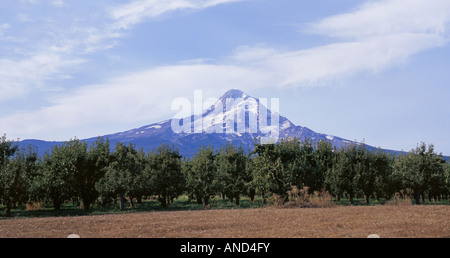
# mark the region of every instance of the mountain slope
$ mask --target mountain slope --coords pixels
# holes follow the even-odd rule
[[[296,125],[284,117],[266,108],[267,101],[254,98],[239,90],[229,90],[213,105],[200,114],[180,119],[171,119],[130,130],[103,136],[110,140],[112,148],[116,142],[131,143],[144,150],[149,151],[164,143],[178,148],[183,156],[192,156],[202,146],[213,146],[217,148],[229,141],[236,145],[241,145],[247,149],[251,149],[256,139],[273,135],[274,126],[278,123],[279,127],[279,138],[296,137],[302,140],[307,138],[313,141],[327,140],[334,146],[339,148],[353,142],[339,137],[317,133],[308,128]],[[31,144],[37,147],[40,155],[51,149],[51,147],[60,142],[49,142],[34,140],[21,141],[21,145]],[[84,139],[91,144],[96,138]],[[371,149],[375,147],[367,146]],[[386,150],[390,152],[399,152]]]
[[[113,144],[118,141],[129,143],[133,143],[140,147],[149,150],[162,143],[172,144],[179,149],[182,154],[186,156],[192,156],[200,146],[209,145],[218,147],[229,141],[237,145],[241,145],[245,148],[251,148],[256,138],[267,136],[270,131],[271,126],[272,112],[258,99],[250,96],[239,90],[230,90],[225,93],[217,102],[201,114],[184,119],[190,122],[190,133],[174,133],[172,129],[172,124],[178,123],[172,119],[157,123],[148,125],[128,131],[104,136],[109,138]],[[285,117],[280,115],[278,120],[279,124],[279,136],[283,138],[288,137],[296,137],[300,139],[308,138],[314,141],[327,140],[331,142],[334,146],[340,147],[352,142],[341,138],[317,133],[305,127],[295,125]],[[268,121],[261,122],[266,116]]]

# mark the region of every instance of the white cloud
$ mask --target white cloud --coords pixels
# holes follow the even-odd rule
[[[314,85],[321,82],[340,78],[346,76],[350,76],[360,72],[371,72],[376,73],[406,62],[410,56],[424,50],[445,45],[448,41],[438,36],[406,33],[379,37],[375,37],[358,41],[336,43],[310,49],[291,52],[268,55],[264,60],[256,64],[279,78],[278,85],[295,87],[308,86]]]
[[[210,64],[204,63],[200,60],[186,64],[159,67],[129,74],[130,75],[113,78],[102,84],[86,86],[68,94],[61,95],[52,105],[30,113],[14,115],[0,119],[0,124],[6,125],[19,136],[33,135],[47,133],[50,128],[59,134],[66,128],[71,128],[71,132],[81,132],[76,136],[82,138],[95,136],[90,128],[95,125],[104,124],[121,124],[156,121],[154,119],[170,118],[172,99],[183,96],[192,96],[195,89],[203,89],[206,97],[217,97],[229,88],[239,88],[245,91],[261,88],[307,85],[317,85],[318,82],[363,71],[378,71],[405,61],[412,53],[434,46],[439,38],[413,34],[378,38],[358,42],[338,43],[311,49],[284,53],[272,49],[244,47],[239,48],[232,57]],[[58,140],[68,139],[74,135],[67,135]],[[412,42],[416,44],[406,44]]]
[[[314,83],[320,80],[352,75],[359,72],[378,72],[406,62],[413,55],[432,48],[445,46],[449,41],[450,1],[444,0],[383,0],[366,2],[354,11],[329,17],[310,25],[305,31],[315,34],[338,38],[338,42],[320,47],[272,56],[266,64],[285,71],[286,78],[282,85],[300,85],[304,83]]]
[[[6,23],[2,24],[0,24],[0,39],[2,38],[4,34],[11,26],[10,24]]]
[[[66,59],[62,56],[53,52],[43,52],[41,53],[37,53],[29,57],[18,60],[0,59],[0,92],[3,92],[0,96],[0,101],[13,98],[19,95],[27,92],[32,88],[43,87],[45,81],[68,78],[68,69],[83,62],[83,59]]]
[[[33,20],[30,16],[30,15],[24,13],[21,13],[17,14],[17,20],[23,23],[28,22],[32,22]]]
[[[10,25],[11,24],[5,23],[0,25],[0,29],[8,29],[12,26]]]
[[[111,17],[116,20],[114,27],[118,29],[127,29],[136,24],[143,22],[149,18],[154,18],[170,12],[185,9],[203,9],[212,7],[217,5],[234,2],[243,1],[246,0],[137,0],[131,3],[119,6],[113,9],[111,13]]]
[[[63,7],[67,5],[61,0],[54,0],[52,3],[52,5],[58,7]]]
[[[7,125],[6,131],[13,131],[20,137],[48,132],[49,128],[60,133],[62,128],[70,128],[83,133],[77,137],[91,136],[86,133],[94,124],[130,123],[141,121],[152,121],[163,116],[169,116],[171,101],[176,97],[192,95],[194,89],[203,89],[208,97],[216,97],[229,88],[239,88],[245,91],[258,88],[279,87],[295,87],[316,85],[321,82],[365,72],[378,72],[406,63],[411,56],[425,50],[443,46],[448,43],[448,27],[450,19],[450,4],[445,0],[385,0],[363,4],[354,11],[326,18],[310,25],[308,32],[315,33],[337,39],[335,43],[308,49],[302,49],[295,51],[282,51],[268,47],[254,46],[240,46],[229,57],[209,63],[201,59],[191,62],[153,68],[110,79],[102,84],[85,86],[68,94],[64,93],[49,106],[30,113],[19,113],[6,117],[0,118],[0,124]],[[103,31],[93,27],[90,35],[77,43],[93,47],[100,46],[113,35],[117,38],[121,36],[119,31],[171,11],[183,9],[200,9],[234,1],[230,0],[206,1],[180,0],[157,1],[153,0],[140,0],[130,4],[116,7],[112,13],[116,27],[112,26],[110,30]],[[31,58],[27,61],[12,63],[1,61],[0,80],[14,76],[16,70],[8,67],[18,67],[28,75],[23,80],[28,83],[34,79],[50,78],[63,73],[61,67],[67,67],[73,64],[56,55],[48,57],[52,66],[40,61],[43,57]],[[14,94],[15,87],[0,88]]]
[[[340,37],[355,39],[380,36],[391,34],[415,33],[422,34],[431,34],[440,35],[448,32],[448,27],[450,20],[450,1],[444,0],[383,0],[367,2],[354,11],[329,17],[322,20],[312,25],[308,31],[329,36]]]
[[[204,90],[204,97],[215,97],[225,91],[232,85],[244,86],[244,90],[257,87],[269,79],[257,71],[237,66],[197,64],[198,65],[182,65],[161,67],[144,71],[132,73],[128,75],[112,79],[102,84],[85,86],[68,94],[62,94],[49,106],[32,112],[22,113],[17,113],[7,117],[0,118],[0,123],[6,132],[14,132],[15,136],[8,133],[9,137],[26,137],[37,134],[48,134],[51,127],[53,137],[61,136],[60,140],[64,140],[74,135],[60,136],[63,128],[71,128],[71,133],[78,130],[82,135],[75,135],[80,138],[91,136],[93,132],[88,129],[95,125],[109,123],[120,124],[130,123],[138,121],[151,121],[165,115],[170,115],[172,100],[177,97],[191,96],[196,86]]]
[[[450,41],[448,30],[450,19],[450,1],[444,0],[427,1],[423,0],[383,0],[367,2],[351,12],[325,18],[315,23],[309,24],[305,31],[338,39],[335,43],[302,50],[288,52],[259,46],[253,47],[247,46],[239,47],[231,57],[230,62],[259,70],[265,74],[270,74],[272,86],[284,86],[297,87],[317,85],[324,81],[329,81],[363,72],[377,73],[395,66],[404,64],[415,54],[433,48],[445,46]]]
[[[38,87],[46,82],[59,78],[66,78],[70,76],[70,69],[75,69],[81,63],[88,61],[86,56],[101,51],[115,47],[118,39],[123,36],[121,30],[143,21],[149,17],[155,17],[168,12],[183,9],[202,9],[226,3],[244,0],[163,0],[139,0],[129,4],[114,6],[110,17],[101,16],[102,11],[99,10],[98,20],[90,21],[92,23],[80,23],[71,19],[57,25],[52,19],[40,19],[43,23],[40,27],[41,31],[36,31],[32,33],[46,35],[38,40],[27,38],[28,45],[10,47],[14,52],[23,53],[19,55],[0,59],[0,88],[1,92],[0,101],[13,98],[19,95],[28,93],[32,89]],[[0,39],[7,40],[2,36],[12,27],[9,23],[0,24]],[[22,22],[33,21],[33,17],[22,13],[16,17]],[[60,8],[67,4],[61,0],[54,0],[49,3]],[[24,4],[37,4],[38,0],[20,0]],[[28,43],[33,40],[33,44]]]
[[[20,2],[25,3],[33,4],[37,4],[38,2],[38,0],[20,0]]]

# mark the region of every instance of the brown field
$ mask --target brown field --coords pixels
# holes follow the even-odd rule
[[[78,217],[11,219],[0,220],[0,238],[65,238],[70,234],[77,234],[84,238],[365,238],[370,234],[377,234],[385,238],[435,238],[450,237],[450,206],[386,206],[357,206],[322,208],[276,208],[213,210],[157,212],[145,212],[129,214],[85,216]]]

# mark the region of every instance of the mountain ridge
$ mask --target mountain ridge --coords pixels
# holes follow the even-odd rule
[[[336,136],[316,132],[306,127],[294,124],[287,118],[269,109],[262,103],[264,99],[255,98],[238,89],[230,89],[212,105],[200,114],[193,115],[176,120],[174,118],[150,124],[137,128],[121,132],[101,136],[109,139],[113,148],[117,142],[132,143],[138,148],[142,148],[146,151],[151,151],[161,144],[169,144],[179,149],[181,155],[189,157],[194,155],[198,148],[209,145],[217,148],[229,141],[236,145],[241,145],[245,148],[252,149],[255,139],[266,136],[274,127],[272,119],[279,124],[278,138],[298,138],[303,141],[306,137],[314,142],[327,139],[334,147],[340,148],[353,143],[359,143]],[[39,156],[50,150],[52,146],[63,143],[58,141],[22,140],[19,145],[24,146],[31,144],[37,146]],[[82,140],[91,144],[99,137],[93,137]],[[387,152],[398,154],[405,151],[382,149]],[[174,132],[174,127],[178,126],[184,130],[177,133]],[[381,149],[365,144],[371,150]],[[447,161],[450,157],[445,157]]]

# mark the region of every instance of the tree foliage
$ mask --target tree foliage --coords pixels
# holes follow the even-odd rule
[[[248,158],[243,148],[234,146],[230,142],[221,147],[216,155],[216,161],[217,171],[219,179],[219,186],[223,194],[227,196],[230,201],[234,199],[236,204],[239,205],[239,202],[241,195],[247,192],[247,188],[252,177],[247,169]]]
[[[162,206],[165,207],[173,202],[173,199],[178,197],[184,192],[186,181],[181,169],[181,156],[177,149],[171,148],[167,145],[162,145],[157,148],[155,152],[151,152],[148,158],[148,165],[145,169],[146,179],[149,183],[149,193],[159,196],[157,197]]]
[[[28,199],[28,194],[29,186],[28,175],[33,167],[33,162],[35,162],[36,154],[31,152],[24,152],[15,153],[19,150],[17,145],[12,141],[7,141],[6,136],[2,136],[0,143],[0,201],[6,206],[6,210],[5,214],[7,217],[11,216],[11,209],[17,204],[25,203]]]
[[[144,189],[143,184],[143,176],[144,156],[142,151],[138,152],[133,144],[128,145],[118,142],[115,147],[115,152],[112,154],[110,163],[108,167],[106,167],[104,177],[100,179],[95,188],[100,192],[101,195],[108,199],[109,198],[120,197],[120,210],[125,210],[125,196],[129,197],[131,206],[133,206],[133,198],[142,196]]]
[[[403,189],[410,189],[413,191],[415,200],[417,204],[425,200],[425,193],[431,198],[437,199],[444,191],[447,187],[445,183],[446,176],[445,173],[445,162],[442,158],[442,155],[435,154],[433,145],[427,146],[424,142],[410,152],[399,156],[396,160],[392,177],[397,187]]]
[[[210,146],[201,147],[192,157],[182,157],[177,149],[166,145],[162,145],[148,153],[131,144],[117,142],[113,150],[108,139],[99,138],[90,144],[76,139],[55,146],[47,153],[41,157],[37,157],[37,150],[31,146],[20,149],[15,141],[8,141],[4,135],[0,141],[0,201],[5,210],[5,216],[11,216],[11,210],[18,205],[33,202],[51,203],[56,210],[60,210],[65,202],[73,201],[87,211],[95,202],[104,205],[119,201],[119,209],[124,210],[126,199],[133,208],[135,199],[139,203],[144,196],[155,196],[163,208],[170,205],[176,197],[185,194],[207,207],[213,198],[220,194],[239,205],[242,196],[249,196],[252,201],[258,194],[264,201],[273,196],[277,196],[277,200],[288,201],[288,193],[292,188],[308,189],[310,193],[327,191],[338,199],[347,197],[352,205],[355,198],[364,198],[367,203],[372,199],[390,198],[399,192],[412,193],[417,204],[430,200],[448,199],[450,195],[450,164],[445,162],[441,154],[435,153],[433,145],[421,144],[409,152],[395,155],[382,150],[369,148],[363,144],[351,144],[342,148],[334,148],[330,142],[293,139],[283,139],[273,144],[263,144],[255,142],[253,151],[247,152],[241,147],[228,143],[216,150]]]
[[[217,172],[216,159],[216,155],[213,147],[209,146],[200,148],[194,157],[188,161],[184,161],[190,163],[189,165],[185,165],[185,169],[187,182],[187,187],[190,195],[200,201],[202,201],[204,206],[208,206],[211,197],[216,195],[220,188],[219,185],[219,177]]]

